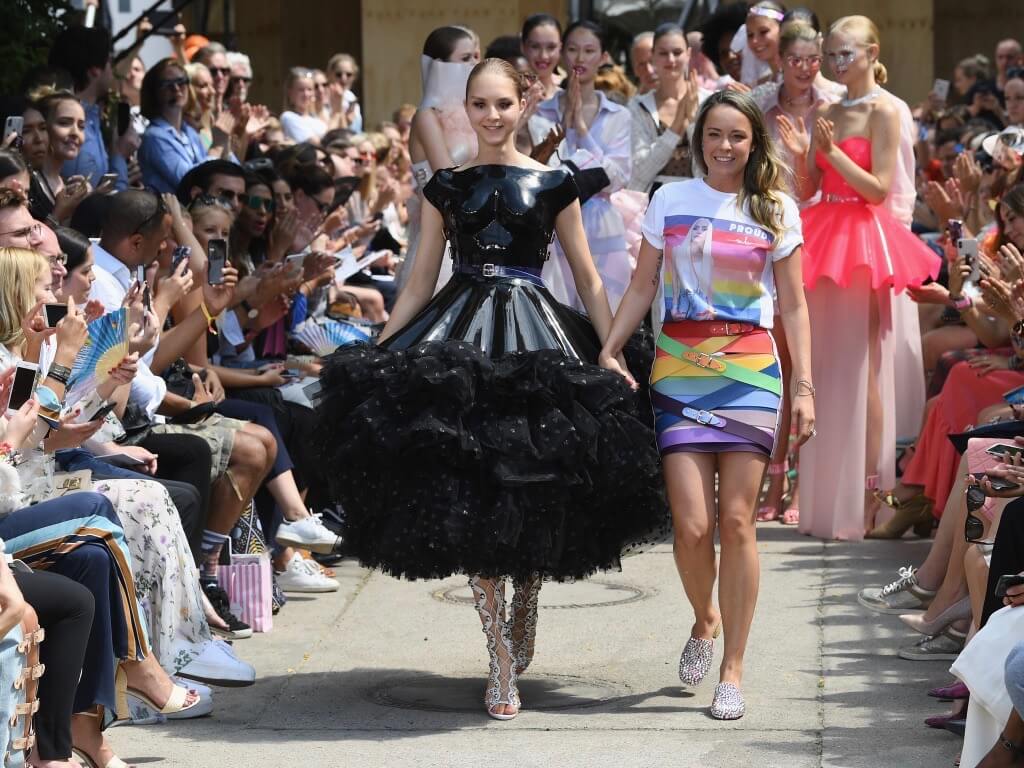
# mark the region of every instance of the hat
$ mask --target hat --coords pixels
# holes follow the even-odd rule
[[[210,41],[207,37],[197,34],[192,34],[187,37],[184,42],[184,50],[187,60],[191,61],[196,52],[208,45]]]
[[[1024,128],[1013,126],[1004,129],[1001,133],[991,135],[982,142],[982,149],[992,157],[995,163],[1009,170],[1013,170],[1021,163],[1021,159],[1024,154]]]

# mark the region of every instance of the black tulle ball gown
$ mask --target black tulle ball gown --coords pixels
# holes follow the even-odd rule
[[[454,277],[409,324],[378,345],[343,346],[324,361],[316,439],[334,495],[343,508],[345,545],[364,565],[409,579],[445,577],[456,573],[517,577],[536,573],[562,581],[618,566],[621,553],[663,536],[669,525],[650,405],[645,392],[633,392],[621,377],[596,365],[600,342],[586,317],[557,302],[539,279],[558,213],[578,198],[575,182],[565,170],[538,171],[512,166],[482,165],[460,171],[440,170],[424,188],[424,197],[441,211],[455,266]]]

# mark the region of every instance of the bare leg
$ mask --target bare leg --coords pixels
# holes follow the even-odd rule
[[[881,451],[881,436],[883,428],[884,414],[880,393],[877,373],[881,365],[880,319],[877,295],[872,292],[869,319],[869,359],[868,382],[867,423],[866,458],[865,465],[868,476],[877,475]],[[874,498],[872,493],[869,489],[865,494],[865,532],[874,528],[874,520],[878,502]]]
[[[719,532],[721,543],[721,564],[719,582],[719,600],[724,628],[725,648],[720,672],[721,682],[741,684],[743,670],[743,659],[756,604],[759,586],[759,560],[756,543],[756,528],[754,524],[754,508],[760,483],[767,461],[763,455],[752,452],[730,452],[719,454]]]
[[[964,495],[965,477],[967,470],[966,459],[962,457],[958,468],[956,481],[949,495],[934,539],[924,562],[917,572],[918,583],[921,588],[935,592],[941,585],[947,570],[953,548],[953,543],[956,536],[963,537],[964,523],[966,512]]]
[[[691,637],[710,639],[720,623],[720,615],[713,602],[713,591],[716,578],[716,559],[714,543],[714,532],[716,515],[714,479],[716,457],[712,453],[670,453],[663,459],[663,469],[672,513],[674,530],[673,549],[676,566],[686,594],[695,614]]]

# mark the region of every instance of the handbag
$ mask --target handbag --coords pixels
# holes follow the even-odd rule
[[[218,583],[228,595],[231,611],[256,632],[269,632],[272,628],[272,568],[269,553],[253,554],[237,554],[231,553],[229,565],[219,565],[217,571]]]

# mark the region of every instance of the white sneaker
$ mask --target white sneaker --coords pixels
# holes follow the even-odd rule
[[[226,644],[215,640],[203,644],[201,652],[188,663],[177,671],[177,676],[213,685],[228,687],[240,687],[252,685],[255,681],[255,670],[252,665],[238,658],[231,652],[225,650]]]
[[[339,582],[326,576],[322,573],[318,564],[313,561],[304,559],[300,554],[295,553],[289,562],[285,571],[277,574],[277,583],[281,590],[288,592],[322,593],[337,591],[340,587]]]
[[[286,521],[279,527],[275,537],[278,544],[304,549],[321,554],[330,554],[340,543],[340,537],[322,524],[321,514],[313,514],[308,517],[295,521]]]

